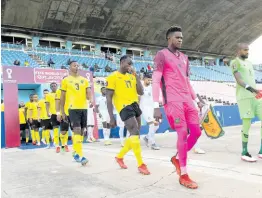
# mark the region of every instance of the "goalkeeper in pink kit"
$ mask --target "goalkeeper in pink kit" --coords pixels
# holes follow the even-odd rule
[[[162,116],[158,105],[160,101],[159,100],[160,90],[162,91],[164,108],[167,118],[172,129],[176,130],[178,138],[177,143],[177,147],[178,153],[170,159],[172,163],[176,168],[179,177],[180,184],[188,188],[195,189],[198,187],[197,183],[190,179],[187,172],[187,152],[191,150],[197,141],[201,134],[199,123],[198,111],[194,105],[194,101],[197,102],[199,108],[202,108],[204,104],[201,103],[198,99],[190,84],[189,77],[189,62],[187,56],[178,50],[181,48],[183,38],[181,27],[171,27],[166,34],[166,38],[168,42],[168,47],[159,51],[156,55],[154,60],[155,66],[152,79],[153,96],[154,104],[154,116],[158,121]],[[188,129],[190,130],[190,134],[188,136]]]

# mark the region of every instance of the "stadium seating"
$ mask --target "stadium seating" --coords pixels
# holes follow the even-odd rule
[[[71,50],[70,52],[66,49],[39,47],[34,51],[28,48],[25,52],[23,45],[7,44],[2,43],[2,65],[13,65],[15,60],[19,60],[22,67],[26,59],[31,67],[40,67],[40,62],[38,65],[37,61],[30,57],[32,55],[36,56],[46,64],[51,58],[55,64],[54,63],[54,68],[61,68],[61,66],[68,66],[68,59],[77,61],[81,64],[84,64],[90,67],[98,64],[100,71],[95,72],[95,76],[99,76],[104,77],[110,73],[104,72],[104,68],[108,65],[111,69],[115,70],[118,68],[120,55],[114,55],[114,61],[109,60],[105,58],[102,54],[96,55],[92,52],[76,50]],[[234,77],[233,79],[232,73],[229,67],[223,66],[192,66],[195,65],[199,65],[201,64],[199,60],[195,60],[190,63],[191,67],[191,73],[190,77],[192,81],[205,81],[228,82],[234,82]],[[146,69],[148,65],[152,66],[153,62],[151,57],[146,58],[134,56],[134,65],[137,71],[140,71],[143,67]],[[258,81],[262,81],[262,72],[255,70],[256,78]]]

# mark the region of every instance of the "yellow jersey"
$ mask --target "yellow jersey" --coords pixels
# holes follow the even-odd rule
[[[88,80],[85,78],[81,76],[73,77],[74,76],[69,76],[65,78],[64,78],[61,83],[61,90],[66,92],[65,99],[65,104],[69,105],[68,106],[68,109],[87,109],[87,105],[86,98],[87,100],[86,90],[89,86]]]
[[[25,108],[19,108],[19,123],[22,124],[26,124],[25,113]]]
[[[116,71],[107,77],[107,89],[112,90],[114,91],[113,100],[114,105],[119,114],[124,107],[138,101],[138,96],[136,86],[137,82],[136,81],[136,77],[133,75],[128,73],[124,74],[119,73],[121,72]]]
[[[49,119],[48,114],[47,116],[46,105],[46,100],[45,99],[41,99],[38,103],[38,111],[40,111],[40,117],[38,118],[43,119]]]
[[[38,102],[32,102],[30,106],[30,109],[28,110],[32,111],[31,116],[32,119],[37,120],[38,118]]]
[[[49,109],[50,113],[56,115],[56,100],[60,100],[61,94],[61,90],[56,90],[56,91],[54,94],[53,92],[49,93],[46,97],[46,102],[50,103],[49,104]]]
[[[29,117],[30,107],[32,103],[33,102],[27,102],[25,105],[26,110],[27,109],[26,116],[27,120]]]
[[[4,103],[2,103],[1,106],[1,112],[4,112]]]

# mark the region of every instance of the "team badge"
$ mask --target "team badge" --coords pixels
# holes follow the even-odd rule
[[[180,122],[180,118],[176,118],[175,121],[176,124],[179,124]]]

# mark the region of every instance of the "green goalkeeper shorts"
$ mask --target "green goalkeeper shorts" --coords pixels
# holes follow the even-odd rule
[[[259,99],[259,100],[255,98],[248,98],[250,99],[246,99],[240,100],[238,102],[238,106],[240,114],[241,119],[251,119],[255,117],[259,117],[258,118],[261,122],[262,118],[262,99]]]

